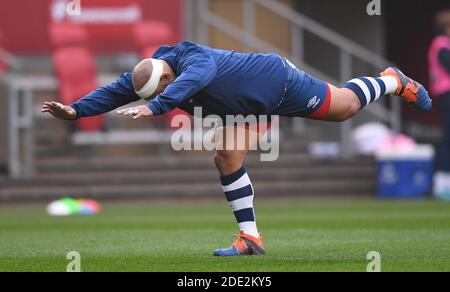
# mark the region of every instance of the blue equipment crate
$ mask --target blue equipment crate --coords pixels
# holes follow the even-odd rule
[[[433,175],[433,171],[434,151],[432,147],[428,145],[421,145],[414,151],[403,153],[390,153],[377,155],[378,181],[378,195],[382,198],[422,198],[429,194],[432,187]]]

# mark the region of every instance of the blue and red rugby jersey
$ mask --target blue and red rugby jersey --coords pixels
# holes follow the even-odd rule
[[[187,42],[182,42],[174,46],[161,46],[152,57],[167,62],[177,76],[176,80],[166,88],[164,92],[153,99],[147,105],[155,115],[160,115],[179,108],[193,115],[195,107],[202,107],[204,117],[213,114],[223,117],[227,115],[277,115],[282,103],[289,100],[297,104],[297,108],[292,111],[282,108],[281,113],[288,116],[309,116],[324,104],[326,96],[319,96],[319,101],[313,109],[304,108],[299,112],[298,104],[293,98],[303,103],[302,99],[309,98],[300,96],[294,97],[286,96],[289,83],[295,82],[296,94],[308,91],[312,85],[308,75],[301,71],[291,67],[285,59],[275,54],[241,53],[211,48]],[[70,106],[77,111],[77,118],[99,115],[140,99],[135,92],[132,83],[131,73],[127,72],[121,75],[115,82],[99,88]],[[288,78],[291,74],[295,74],[295,78]],[[307,84],[303,84],[303,80],[308,80]],[[306,99],[305,105],[309,103]]]

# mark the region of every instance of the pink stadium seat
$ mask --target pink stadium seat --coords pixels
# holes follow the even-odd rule
[[[49,26],[49,33],[51,42],[53,49],[53,61],[55,70],[59,83],[59,93],[61,102],[65,104],[69,104],[79,99],[93,90],[97,89],[97,73],[94,58],[88,48],[88,35],[84,27],[80,25],[69,23],[54,23]],[[76,122],[79,130],[84,131],[99,131],[103,128],[104,117],[100,116],[99,117],[83,118]]]
[[[55,49],[65,47],[84,46],[88,46],[88,35],[84,27],[80,25],[69,23],[55,23],[50,25],[49,30],[50,40],[53,48]]]
[[[142,59],[143,58],[148,58],[152,57],[155,52],[156,52],[159,47],[160,46],[154,46],[156,47],[151,47],[143,49],[142,49],[140,53]]]
[[[54,67],[59,81],[59,94],[62,103],[69,104],[74,102],[97,88],[97,73],[93,57],[89,51],[89,50],[83,47],[68,47],[64,48],[60,48],[54,51],[53,58]],[[84,131],[101,131],[104,121],[104,116],[96,116],[98,117],[84,118],[80,119],[77,123],[79,130]]]
[[[142,57],[149,57],[148,53],[156,49],[161,45],[170,44],[174,41],[174,37],[169,25],[163,22],[153,21],[143,21],[135,24],[133,32],[133,36],[135,44],[139,51]]]

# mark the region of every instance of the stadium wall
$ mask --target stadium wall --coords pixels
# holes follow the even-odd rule
[[[115,53],[134,50],[131,30],[134,23],[138,21],[164,21],[170,25],[174,33],[176,39],[181,39],[183,20],[182,14],[183,0],[160,1],[156,0],[98,0],[82,1],[82,15],[78,18],[69,17],[66,12],[66,8],[70,0],[23,0],[19,1],[13,0],[2,0],[0,12],[0,27],[4,34],[7,42],[5,47],[14,53],[22,55],[42,55],[49,54],[51,50],[50,41],[47,31],[49,23],[66,21],[80,23],[86,27],[92,40],[91,44],[94,52],[99,53]]]
[[[318,0],[297,0],[295,7],[299,12],[308,16],[326,26],[334,30],[338,33],[362,45],[368,49],[381,55],[385,55],[386,45],[386,30],[385,26],[386,16],[386,7],[382,6],[382,14],[379,16],[368,16],[366,9],[370,0],[352,0],[340,1]],[[333,77],[338,77],[340,68],[339,61],[339,52],[324,40],[318,38],[309,34],[305,34],[305,58],[308,62],[329,75]],[[353,75],[366,75],[370,69],[360,60],[354,60],[355,62]],[[322,57],[327,55],[327,58]]]
[[[384,56],[386,47],[385,36],[385,14],[378,16],[367,16],[366,8],[369,1],[354,0],[342,1],[316,0],[279,0],[286,5],[330,28],[376,53]],[[291,53],[292,45],[292,26],[286,19],[256,4],[255,16],[256,20],[255,28],[257,36],[274,46],[285,52]],[[338,80],[339,74],[339,51],[325,40],[305,32],[305,61]],[[242,0],[210,0],[209,4],[212,11],[233,24],[244,29],[244,5]],[[244,44],[232,37],[214,28],[209,28],[209,44],[216,47],[241,51],[248,51]],[[368,74],[369,67],[362,60],[355,60],[354,74]],[[341,21],[344,19],[351,19],[351,21]],[[358,23],[357,27],[354,23]]]
[[[291,45],[291,29],[288,21],[268,10],[260,6],[256,6],[255,16],[257,25],[255,27],[257,36],[284,51],[290,51]],[[210,8],[212,12],[216,13],[233,24],[241,28],[244,28],[243,17],[243,1],[239,0],[230,0],[226,1],[216,0],[212,0],[210,3]],[[244,45],[235,39],[214,28],[209,28],[209,35],[210,45],[221,48],[242,51],[247,51]],[[295,0],[280,0],[284,3],[289,6],[293,7]]]

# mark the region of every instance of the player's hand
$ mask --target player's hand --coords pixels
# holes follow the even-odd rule
[[[77,115],[76,111],[72,108],[70,107],[57,102],[44,102],[43,107],[42,105],[41,112],[44,113],[49,113],[55,117],[60,119],[67,120],[75,120]]]
[[[153,116],[153,112],[145,105],[141,105],[143,106],[131,107],[133,108],[127,108],[117,111],[117,115],[118,114],[122,116],[132,116],[133,119],[138,119],[142,117],[149,117]]]

